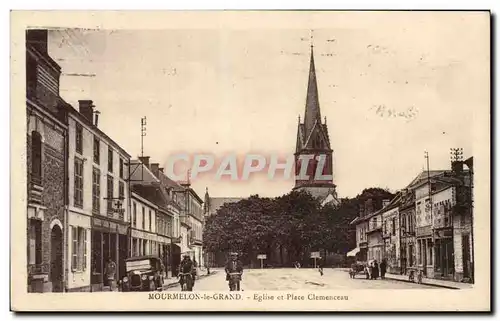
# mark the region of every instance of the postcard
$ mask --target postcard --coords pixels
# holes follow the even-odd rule
[[[490,94],[490,11],[11,11],[11,310],[19,311],[491,311],[490,284]]]

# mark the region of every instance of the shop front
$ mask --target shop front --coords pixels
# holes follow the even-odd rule
[[[446,228],[446,229],[435,230],[434,250],[435,254],[435,277],[439,278],[452,280],[454,275],[454,258],[453,233],[453,228]]]
[[[117,279],[125,276],[125,260],[128,255],[128,224],[123,222],[103,217],[94,217],[92,220],[92,255],[91,259],[92,271],[91,281],[93,290],[101,290],[103,286],[108,286],[107,281],[104,275],[106,263],[109,258],[116,263],[118,272],[115,278]]]

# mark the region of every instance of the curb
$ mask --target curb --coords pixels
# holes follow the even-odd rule
[[[177,280],[176,282],[168,283],[170,284],[165,284],[163,287],[163,289],[166,289],[174,287],[180,284],[179,283]],[[218,273],[216,272],[218,271],[212,271],[209,275],[207,274],[202,275],[197,278],[196,280],[200,280],[213,275]]]
[[[430,286],[442,288],[452,289],[456,290],[460,290],[460,288],[451,286],[437,284],[425,282],[420,283],[420,284]],[[386,275],[385,278],[388,279],[403,282],[415,284],[419,284],[418,283],[403,279],[394,278]]]

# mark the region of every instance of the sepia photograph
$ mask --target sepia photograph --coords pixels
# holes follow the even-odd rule
[[[12,31],[11,180],[11,309],[15,311],[272,311],[490,311],[490,11],[345,11],[85,12],[11,12]]]

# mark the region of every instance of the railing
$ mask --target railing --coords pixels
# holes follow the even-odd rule
[[[189,220],[189,217],[185,215],[181,215],[183,216],[180,216],[180,223],[183,224],[184,224],[190,227],[191,229],[191,224]]]

